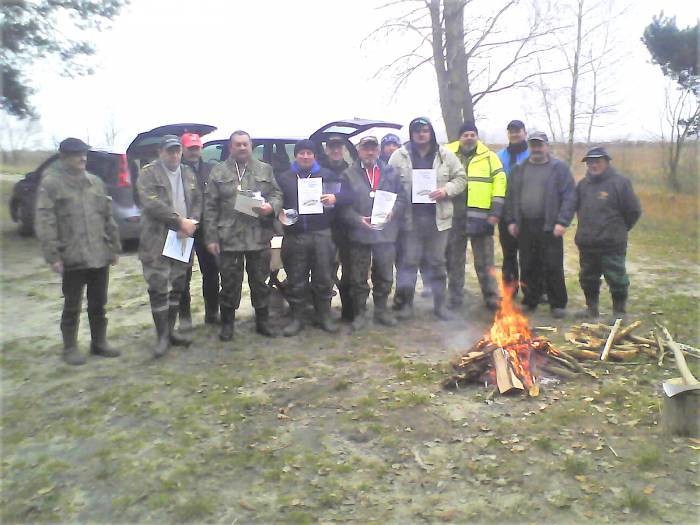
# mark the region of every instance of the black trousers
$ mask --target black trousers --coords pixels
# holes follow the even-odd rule
[[[498,225],[499,229],[499,240],[502,250],[503,259],[502,268],[502,273],[503,281],[507,284],[515,283],[517,291],[517,282],[519,279],[518,256],[518,239],[512,236],[508,231],[508,225],[502,220]]]
[[[307,288],[310,284],[313,302],[330,301],[332,297],[332,290],[334,283],[333,272],[336,253],[336,248],[333,242],[330,229],[299,233],[286,234],[283,238],[281,250],[281,256],[287,276],[287,299],[291,306],[298,309],[304,306],[308,299]]]
[[[568,301],[568,297],[564,278],[563,255],[563,238],[554,236],[552,232],[543,230],[544,220],[523,220],[520,229],[518,238],[520,257],[521,280],[524,294],[523,304],[530,306],[536,306],[541,298],[543,284],[545,285],[551,308],[565,308]]]
[[[91,269],[64,270],[62,284],[62,290],[64,298],[64,304],[61,321],[61,331],[77,329],[82,306],[83,291],[87,287],[87,304],[88,316],[91,324],[105,320],[105,307],[107,300],[109,273],[109,265],[101,268]]]
[[[219,271],[215,256],[208,251],[202,235],[200,234],[195,236],[194,248],[196,253],[202,278],[202,292],[206,314],[215,314],[218,310],[219,304],[220,284]],[[190,286],[192,274],[192,267],[190,267],[187,272],[185,289],[181,296],[180,303],[180,309],[189,312],[191,301]]]

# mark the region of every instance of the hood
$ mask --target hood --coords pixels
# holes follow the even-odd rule
[[[412,138],[412,133],[415,127],[419,125],[428,125],[431,131],[431,142],[433,151],[437,152],[438,148],[438,143],[436,137],[435,131],[431,121],[426,117],[417,117],[412,120],[409,125],[409,143],[413,145]]]
[[[311,174],[315,174],[319,172],[321,168],[317,161],[314,161],[314,162],[310,170]],[[290,168],[293,173],[297,174],[301,172],[301,170],[296,161],[293,161]]]

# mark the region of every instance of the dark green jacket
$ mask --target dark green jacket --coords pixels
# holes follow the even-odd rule
[[[139,258],[144,262],[152,262],[161,257],[168,229],[175,231],[179,230],[179,221],[180,217],[175,210],[173,204],[171,184],[166,170],[161,161],[157,160],[145,166],[141,170],[137,184],[142,209],[140,242],[139,247]],[[200,220],[202,196],[198,188],[194,172],[187,166],[181,163],[181,174],[187,211],[187,218]]]
[[[112,214],[111,198],[107,195],[102,179],[90,173],[74,174],[67,172],[60,160],[48,170],[38,189],[35,229],[46,261],[50,264],[61,261],[66,269],[102,268],[108,265],[121,248],[118,229]]]
[[[594,177],[588,174],[579,182],[576,189],[577,201],[578,226],[575,237],[575,242],[581,250],[588,250],[614,253],[625,252],[627,243],[628,233],[641,216],[641,206],[629,180],[616,172],[613,168],[609,167],[603,174]]]

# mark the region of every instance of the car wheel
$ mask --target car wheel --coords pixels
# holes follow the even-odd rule
[[[18,229],[21,236],[32,236],[34,233],[34,216],[33,209],[24,202],[20,201],[18,205],[17,215],[19,224]]]

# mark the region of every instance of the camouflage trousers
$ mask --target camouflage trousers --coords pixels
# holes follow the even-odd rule
[[[270,287],[266,284],[270,271],[271,250],[268,248],[260,250],[239,252],[227,251],[221,252],[219,260],[219,270],[221,278],[220,304],[222,308],[238,309],[240,304],[244,271],[247,272],[252,306],[256,309],[269,307]]]
[[[625,265],[626,253],[603,253],[592,251],[580,250],[580,266],[579,281],[582,289],[587,296],[598,297],[601,284],[601,275],[604,277],[612,295],[626,298],[630,282]]]
[[[315,301],[328,300],[332,299],[332,290],[334,283],[333,271],[336,254],[336,248],[331,237],[331,229],[288,234],[283,237],[281,255],[287,277],[287,300],[294,309],[304,305],[308,297],[309,275],[312,295]]]
[[[498,288],[493,272],[495,263],[494,254],[494,244],[493,235],[468,236],[465,228],[456,226],[451,227],[447,250],[448,293],[450,302],[453,306],[461,306],[463,302],[464,292],[466,256],[467,247],[470,240],[473,253],[474,266],[483,297],[485,301],[497,299],[499,295]]]
[[[170,306],[179,306],[181,296],[185,289],[187,282],[187,274],[190,264],[185,263],[162,256],[157,259],[148,263],[142,261],[143,275],[148,287],[148,291],[152,312],[168,310]]]
[[[361,305],[366,303],[370,290],[368,279],[371,271],[372,291],[375,303],[382,301],[385,305],[392,288],[394,274],[393,272],[396,252],[395,243],[386,242],[372,244],[352,243],[350,253],[350,282],[353,299]]]

